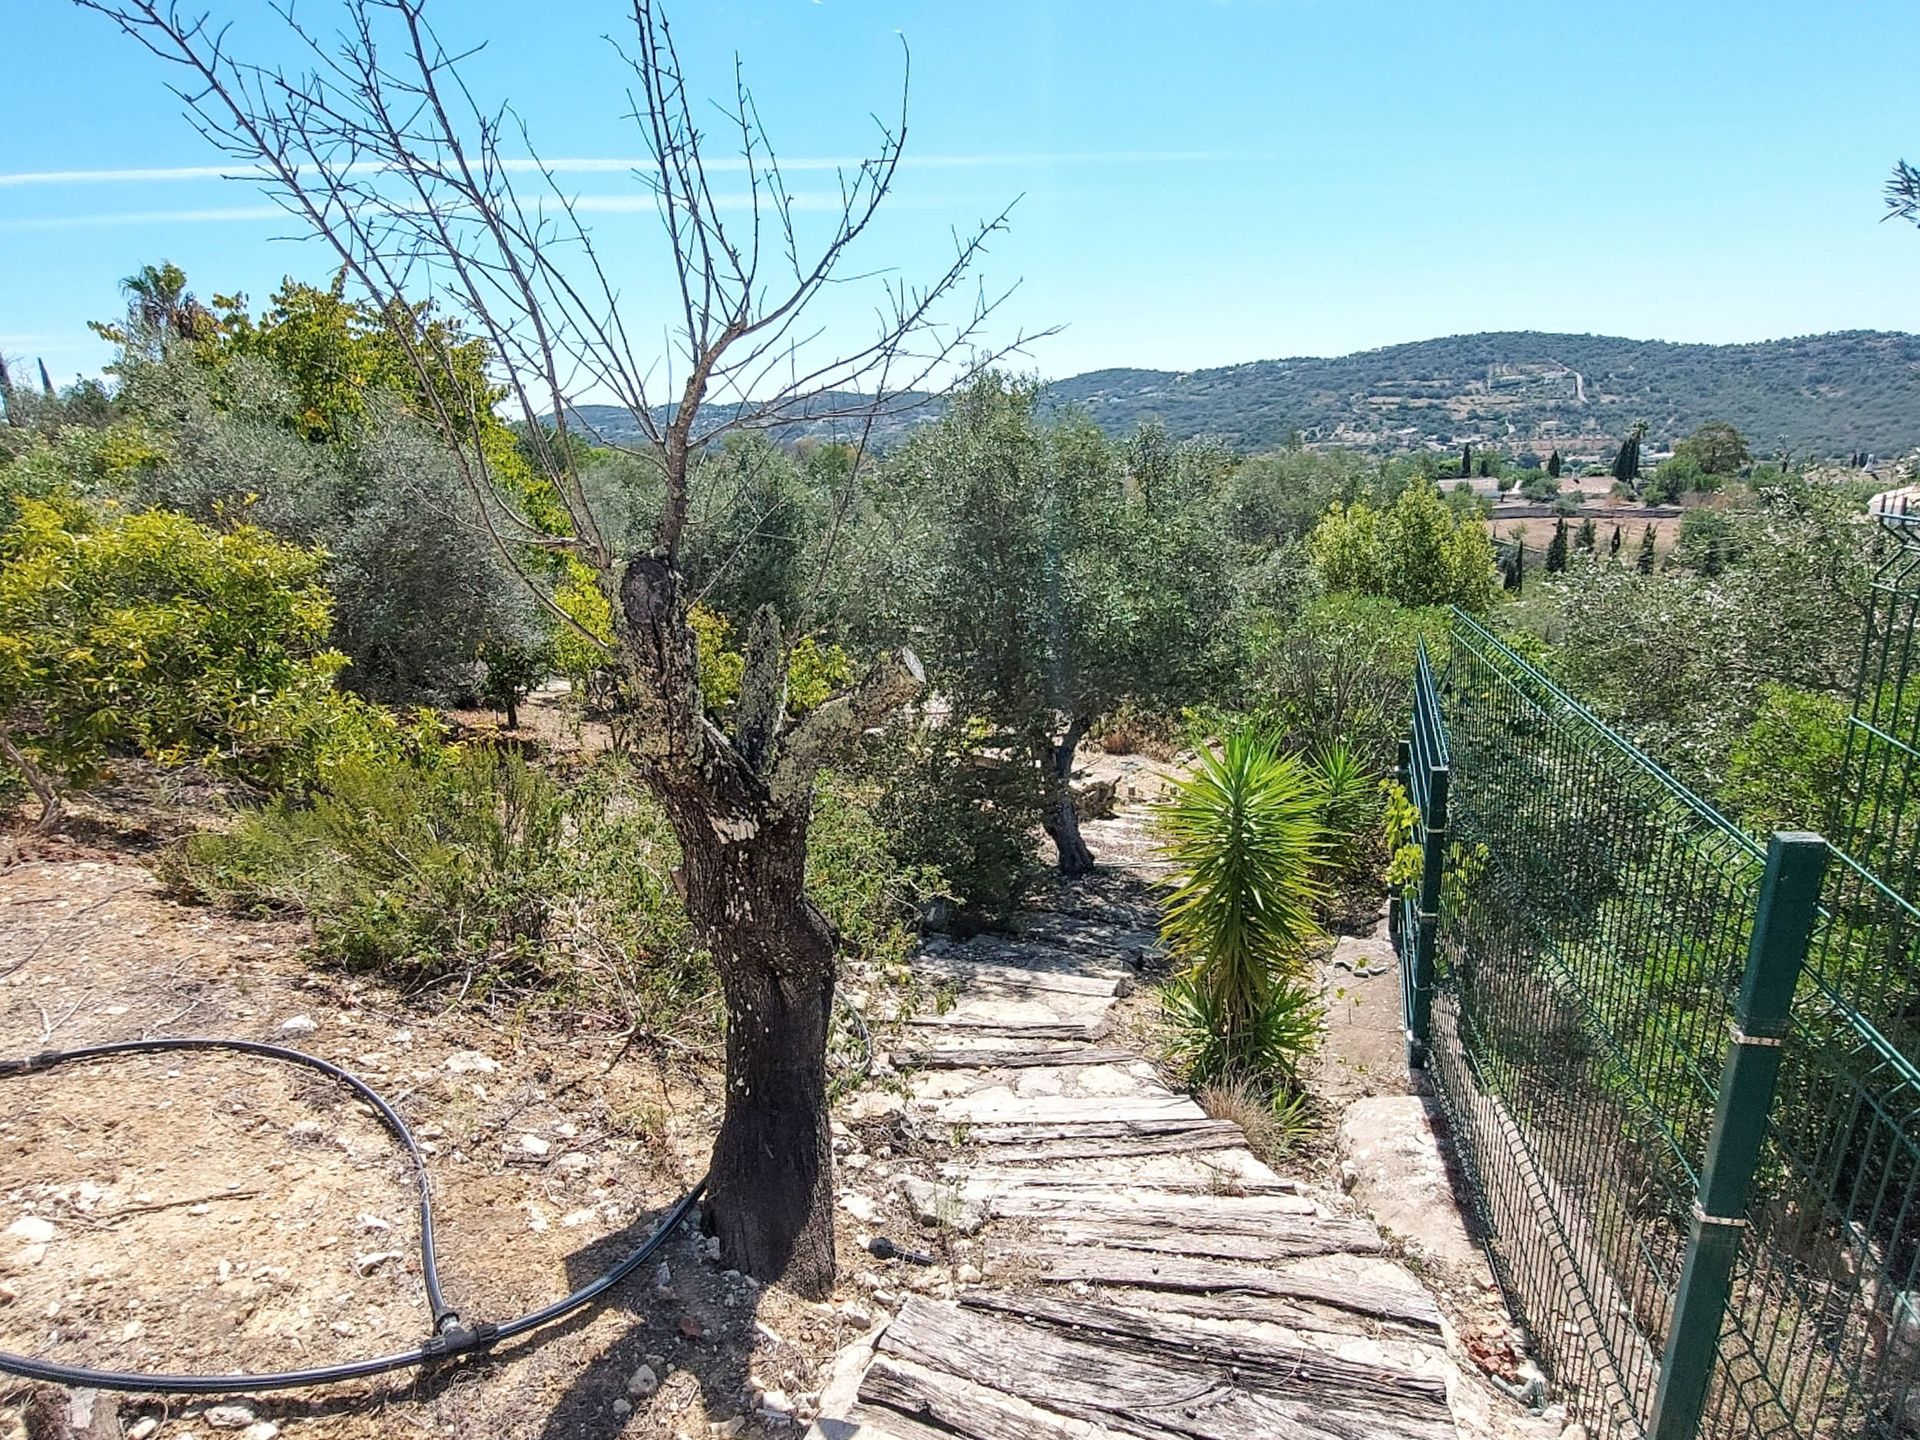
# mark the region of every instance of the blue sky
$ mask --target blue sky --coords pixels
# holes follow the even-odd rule
[[[1033,350],[1030,366],[1052,376],[1112,365],[1187,368],[1293,354],[1332,354],[1447,333],[1516,327],[1725,342],[1857,327],[1920,330],[1920,232],[1880,221],[1880,187],[1897,157],[1920,158],[1920,93],[1911,82],[1920,7],[1900,3],[1416,3],[1400,0],[683,0],[671,11],[698,85],[719,94],[738,51],[782,154],[796,160],[855,154],[898,97],[903,33],[914,56],[908,169],[863,258],[910,278],[935,271],[959,227],[1022,197],[985,270],[991,283],[1020,283],[1004,328],[1066,327]],[[217,164],[164,89],[167,68],[64,0],[12,0],[4,50],[9,124],[0,131],[0,349],[16,360],[43,355],[58,378],[94,370],[107,356],[83,324],[117,312],[116,278],[163,256],[185,267],[199,292],[242,290],[260,301],[285,273],[324,279],[327,259],[313,244],[273,239],[289,229],[240,181],[99,174]],[[476,90],[515,102],[547,157],[602,159],[638,155],[615,58],[598,37],[622,26],[615,0],[437,0],[431,11],[448,40],[487,39],[470,72]],[[207,0],[237,18],[236,45],[269,56],[280,43],[262,0]],[[650,215],[607,213],[596,224],[600,243],[645,256]],[[590,197],[637,193],[622,174],[579,171],[567,183]],[[856,324],[866,302],[848,294],[831,320]],[[831,172],[800,171],[793,189],[827,188]],[[310,23],[329,7],[303,0]]]

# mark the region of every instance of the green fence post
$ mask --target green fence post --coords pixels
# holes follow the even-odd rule
[[[1407,1030],[1408,1064],[1411,1069],[1424,1069],[1429,1041],[1436,946],[1447,840],[1449,769],[1446,765],[1429,765],[1426,769],[1426,803],[1422,813],[1423,841],[1423,864],[1417,904],[1411,973],[1407,978]]]
[[[1735,1005],[1733,1027],[1649,1429],[1650,1440],[1694,1440],[1718,1356],[1718,1342],[1751,1194],[1751,1187],[1773,1101],[1793,997],[1815,922],[1829,847],[1821,837],[1803,832],[1780,832],[1771,837],[1741,989]]]

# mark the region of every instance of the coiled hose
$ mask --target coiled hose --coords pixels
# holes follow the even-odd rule
[[[0,1078],[24,1075],[79,1062],[129,1054],[223,1050],[301,1065],[341,1082],[366,1103],[407,1152],[416,1178],[422,1278],[433,1319],[433,1335],[412,1349],[363,1360],[291,1371],[219,1375],[147,1374],[59,1364],[0,1350],[0,1372],[72,1387],[119,1391],[207,1394],[288,1389],[350,1381],[481,1351],[552,1323],[594,1302],[653,1256],[688,1215],[707,1185],[705,1176],[676,1202],[645,1242],[602,1275],[547,1306],[503,1323],[465,1324],[444,1298],[438,1274],[429,1181],[423,1154],[404,1121],[383,1097],[346,1069],[300,1051],[261,1042],[215,1037],[178,1037],[108,1043],[0,1061]]]

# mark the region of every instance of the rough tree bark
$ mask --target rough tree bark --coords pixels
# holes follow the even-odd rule
[[[1063,738],[1043,743],[1040,760],[1045,784],[1045,806],[1042,819],[1043,827],[1056,846],[1060,873],[1070,879],[1089,874],[1094,867],[1094,856],[1084,842],[1072,791],[1071,781],[1077,749],[1088,728],[1085,720],[1077,717],[1071,720]]]

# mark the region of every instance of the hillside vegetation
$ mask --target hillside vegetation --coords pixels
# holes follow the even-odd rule
[[[1603,458],[1636,422],[1646,421],[1648,448],[1662,451],[1709,419],[1728,420],[1766,453],[1784,450],[1796,456],[1901,455],[1920,445],[1920,337],[1899,333],[1858,331],[1737,345],[1686,344],[1540,332],[1495,332],[1427,340],[1333,358],[1300,357],[1185,372],[1114,368],[1057,380],[1047,388],[1051,406],[1083,408],[1110,436],[1128,435],[1142,422],[1159,420],[1176,440],[1208,436],[1243,452],[1274,448],[1294,438],[1379,451],[1488,442],[1509,451],[1561,449],[1569,458]],[[609,441],[632,439],[632,418],[614,407],[582,406],[580,416]],[[927,417],[932,402],[905,397],[877,430],[884,444]],[[789,426],[787,439],[834,430],[824,423]]]

